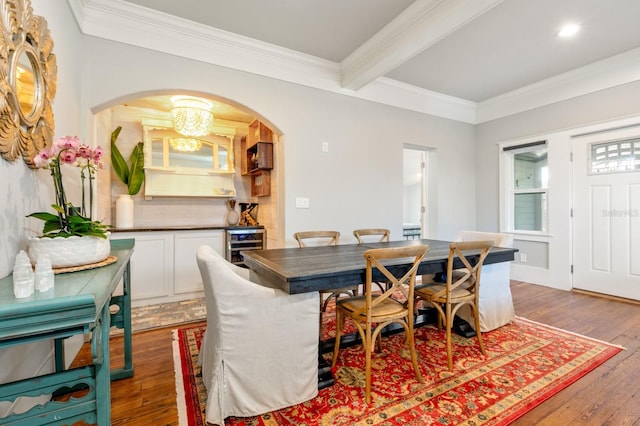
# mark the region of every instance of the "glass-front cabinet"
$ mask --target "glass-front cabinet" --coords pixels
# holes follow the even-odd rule
[[[197,137],[189,137],[181,135],[171,128],[155,125],[144,125],[145,179],[145,197],[162,196],[195,196],[210,197],[221,196],[226,197],[235,196],[233,156],[233,141],[235,134],[235,130],[231,128],[218,129],[209,135]]]

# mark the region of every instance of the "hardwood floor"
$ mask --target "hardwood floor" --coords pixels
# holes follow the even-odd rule
[[[637,384],[640,380],[640,305],[577,293],[564,291],[513,281],[512,286],[516,314],[529,319],[620,345],[626,349],[590,373],[517,420],[513,425],[563,425],[640,425],[640,388]],[[135,373],[134,377],[112,383],[112,425],[177,425],[177,414],[170,328],[134,333],[133,342]],[[121,344],[116,337],[113,347],[112,365],[121,365]],[[88,355],[84,350],[79,356],[79,362]]]

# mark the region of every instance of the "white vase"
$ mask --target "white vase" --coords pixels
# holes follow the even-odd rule
[[[34,265],[44,253],[49,257],[53,268],[58,268],[85,265],[102,261],[108,257],[110,252],[109,232],[106,239],[90,236],[72,236],[67,238],[59,237],[52,238],[42,237],[30,237],[28,245],[28,255]]]
[[[116,201],[115,205],[116,213],[116,228],[133,228],[134,218],[134,201],[130,194],[121,194]]]

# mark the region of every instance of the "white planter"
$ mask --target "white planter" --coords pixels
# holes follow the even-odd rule
[[[58,268],[85,265],[102,261],[108,257],[110,252],[109,232],[106,239],[89,236],[77,237],[79,236],[48,238],[30,237],[28,247],[28,254],[33,264],[35,264],[40,256],[44,254],[48,255],[53,268]]]
[[[121,194],[116,201],[115,205],[116,213],[116,228],[133,228],[134,218],[134,201],[130,194]]]

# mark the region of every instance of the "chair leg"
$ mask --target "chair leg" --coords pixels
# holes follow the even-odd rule
[[[453,325],[453,321],[451,317],[451,304],[446,304],[445,326],[446,340],[448,367],[449,371],[453,371],[452,348],[452,339],[451,330]]]
[[[417,357],[417,353],[415,347],[415,340],[413,322],[408,318],[408,330],[407,337],[406,341],[409,346],[411,358],[416,377],[419,383],[424,383],[424,380],[420,372]]]
[[[370,404],[371,400],[371,365],[372,351],[374,344],[372,341],[372,335],[371,328],[370,324],[367,324],[367,329],[365,335],[365,340],[363,344],[365,348],[365,353],[366,357],[365,362],[365,396],[366,404]]]
[[[475,325],[476,334],[479,346],[482,354],[486,357],[487,355],[484,346],[482,338],[482,334],[480,328],[480,324],[479,313],[476,305],[471,305],[471,309],[472,309],[474,315]]]
[[[340,309],[336,309],[336,331],[334,347],[331,366],[333,368],[335,367],[337,360],[338,354],[340,347],[340,343],[343,326],[344,321],[344,317]]]

